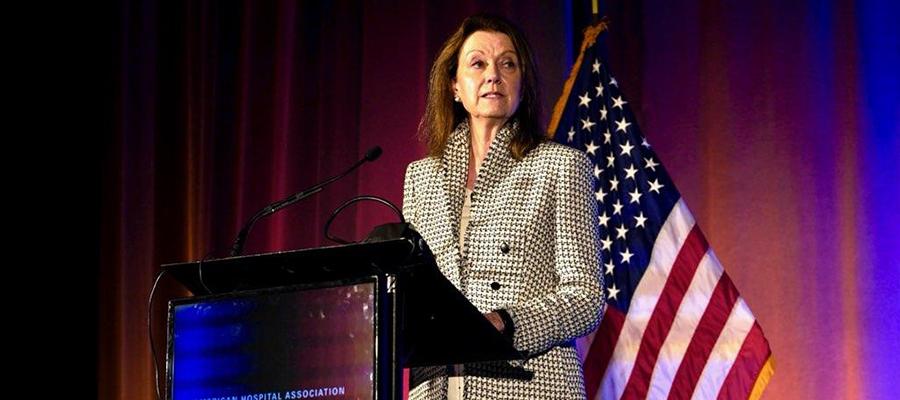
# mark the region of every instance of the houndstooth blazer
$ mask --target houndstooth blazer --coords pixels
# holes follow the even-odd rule
[[[599,266],[597,211],[592,184],[592,164],[582,152],[551,142],[541,144],[520,160],[513,159],[509,146],[518,124],[512,121],[498,132],[478,173],[471,199],[471,218],[461,249],[459,243],[459,218],[463,203],[469,153],[469,127],[464,121],[452,134],[442,157],[431,157],[413,162],[408,166],[404,186],[403,214],[428,243],[443,274],[483,313],[502,308],[509,312],[514,324],[514,347],[530,355],[524,363],[497,362],[465,364],[464,397],[470,399],[583,399],[585,395],[581,364],[573,341],[596,328],[605,305]],[[410,399],[446,399],[448,367],[413,368],[410,377]]]

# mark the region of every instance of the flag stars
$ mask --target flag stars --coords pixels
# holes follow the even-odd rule
[[[623,100],[621,96],[620,96],[613,98],[613,108],[616,108],[623,109],[623,105],[628,103],[627,101]]]
[[[608,129],[603,133],[604,140],[604,144],[610,144],[611,142],[611,134]]]
[[[636,172],[639,171],[634,167],[633,163],[632,165],[628,165],[630,166],[624,170],[626,173],[626,179],[630,179],[634,180]]]
[[[611,249],[612,241],[613,240],[610,240],[608,235],[605,237],[607,238],[601,239],[602,250],[607,250],[607,251]]]
[[[593,141],[591,141],[586,144],[586,152],[592,155],[596,155],[595,153],[599,146],[595,145]]]
[[[584,106],[589,108],[589,103],[592,99],[588,96],[589,92],[585,92],[583,96],[578,96],[580,102],[579,106]]]
[[[616,191],[618,186],[619,182],[615,176],[611,179],[610,180],[610,191]]]
[[[608,223],[611,218],[607,216],[607,214],[605,210],[604,210],[603,214],[598,217],[599,223],[601,226],[608,227]]]
[[[602,203],[604,199],[604,197],[608,194],[603,191],[602,187],[595,192],[595,200]]]
[[[622,258],[622,263],[629,263],[630,265],[630,259],[634,254],[630,252],[630,251],[626,246],[626,248],[624,252],[620,252],[620,254]]]
[[[597,96],[598,98],[603,95],[604,87],[601,82],[597,84],[599,85],[595,87],[595,88],[597,92],[596,98]]]
[[[628,229],[624,227],[624,224],[620,224],[619,228],[615,228],[617,233],[616,238],[617,239],[625,239],[628,231]]]
[[[641,211],[639,215],[634,217],[636,221],[635,226],[635,228],[640,227],[646,228],[645,223],[647,219],[647,218],[643,216],[643,212]]]
[[[665,186],[661,184],[659,184],[658,179],[653,179],[655,180],[648,182],[650,183],[650,187],[649,191],[652,191],[658,193],[656,194],[660,194],[659,189],[660,189]]]
[[[659,166],[659,164],[655,162],[652,158],[653,157],[647,157],[649,158],[644,158],[645,164],[645,169],[649,169],[655,172],[655,167]]]
[[[586,119],[581,119],[582,125],[583,123],[582,129],[590,131],[593,126],[597,124],[593,122],[592,122],[589,117],[584,118]]]
[[[601,117],[600,120],[607,120],[607,116],[608,112],[605,106],[602,106],[599,111]]]
[[[621,215],[621,213],[623,206],[620,201],[621,200],[617,199],[615,204],[613,204],[614,209],[613,214],[614,215]]]
[[[620,145],[621,150],[620,155],[629,155],[630,157],[630,152],[633,150],[634,146],[630,144],[630,141],[626,140],[626,141],[624,145]]]
[[[639,192],[637,187],[635,187],[633,191],[629,193],[630,199],[629,203],[636,203],[640,204],[639,200],[641,196],[643,194]]]
[[[614,269],[615,267],[611,259],[608,262],[604,264],[605,268],[606,268],[605,273],[610,275],[614,275]]]
[[[610,154],[606,157],[607,161],[607,167],[613,167],[615,159],[615,157],[611,154]]]
[[[607,287],[608,295],[608,299],[612,300],[616,300],[616,296],[621,291],[617,289],[614,283],[608,288]]]
[[[617,132],[621,131],[621,132],[625,133],[627,132],[627,128],[631,125],[631,123],[626,121],[626,120],[623,116],[622,119],[618,121],[615,122],[617,126],[616,129]]]
[[[611,76],[610,79],[610,84],[614,86],[618,87],[618,86],[617,82],[615,78]]]
[[[567,133],[568,137],[568,142],[572,142],[574,138],[575,132],[574,127],[570,127],[570,129]]]
[[[601,64],[598,59],[595,59],[594,63],[592,65],[592,72],[594,73],[598,73],[599,75],[600,69],[599,71]]]
[[[643,140],[642,141],[641,145],[649,149],[650,148],[651,148],[650,144],[647,141],[645,137],[641,139]]]
[[[599,178],[600,175],[603,171],[603,169],[599,168],[595,163],[594,167],[593,174],[595,178]]]

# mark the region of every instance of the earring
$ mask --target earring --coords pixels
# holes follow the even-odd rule
[[[454,97],[454,101],[456,102],[460,102],[460,99],[458,95],[455,95]]]

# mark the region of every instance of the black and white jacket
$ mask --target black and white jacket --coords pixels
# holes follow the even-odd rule
[[[469,127],[464,121],[452,134],[442,157],[430,157],[411,163],[407,169],[404,187],[403,213],[429,245],[443,274],[482,312],[505,308],[514,322],[514,347],[531,355],[523,365],[505,362],[465,364],[465,399],[573,399],[586,397],[581,365],[573,340],[597,328],[605,304],[599,263],[597,213],[592,184],[592,164],[584,153],[553,142],[543,143],[517,162],[508,147],[518,124],[509,122],[495,137],[478,173],[471,199],[471,217],[462,249],[459,244],[459,218],[463,204],[469,154]],[[411,370],[410,399],[446,399],[448,367],[430,367]]]

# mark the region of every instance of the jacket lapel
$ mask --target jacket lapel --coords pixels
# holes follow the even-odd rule
[[[443,194],[445,198],[441,202],[445,207],[442,218],[451,230],[452,243],[444,243],[442,247],[446,268],[444,273],[451,282],[463,291],[460,276],[462,261],[462,250],[459,244],[459,219],[464,200],[464,189],[468,171],[470,152],[470,132],[468,122],[463,120],[456,128],[449,139],[441,160]],[[475,198],[489,198],[485,194],[491,193],[503,177],[507,175],[514,162],[509,145],[518,127],[518,122],[512,121],[504,126],[492,142],[476,178],[474,190]],[[473,221],[478,217],[481,201],[473,200],[471,213]]]
[[[462,122],[454,131],[449,139],[442,158],[443,185],[445,198],[444,204],[448,206],[447,212],[458,243],[459,217],[463,203],[464,186],[467,176],[469,157],[469,130],[467,122]]]
[[[502,128],[495,137],[490,146],[476,178],[474,193],[483,198],[493,192],[499,183],[507,176],[515,160],[512,156],[510,148],[511,140],[518,128],[518,121],[511,121]],[[473,203],[473,212],[475,207]]]
[[[469,124],[465,121],[458,125],[448,140],[444,153],[441,159],[442,181],[444,199],[440,202],[444,208],[442,213],[446,226],[450,226],[451,232],[450,239],[452,243],[444,243],[442,247],[445,269],[444,274],[458,289],[463,290],[460,278],[460,269],[462,262],[459,246],[459,219],[464,199],[464,187],[467,176],[469,153]]]

